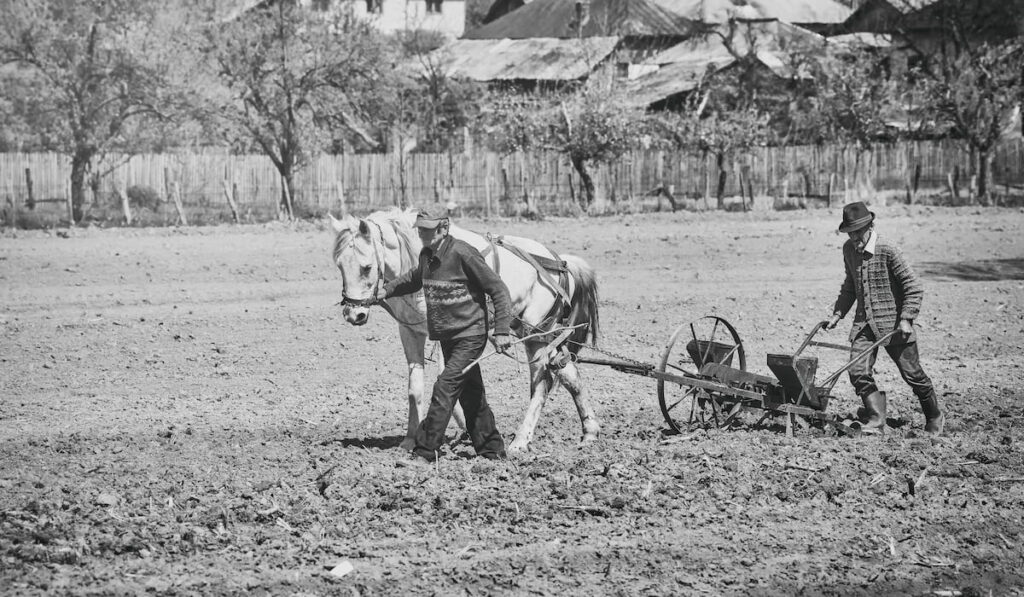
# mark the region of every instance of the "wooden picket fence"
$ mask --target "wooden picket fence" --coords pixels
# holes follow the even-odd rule
[[[454,205],[464,212],[499,215],[522,211],[528,201],[547,213],[574,212],[581,191],[579,178],[563,155],[551,153],[513,154],[476,153],[472,154],[383,154],[323,155],[312,160],[295,175],[296,191],[293,201],[300,215],[337,211],[341,206],[358,213],[391,206],[422,205],[437,202]],[[946,140],[883,145],[860,157],[852,148],[829,146],[759,148],[726,164],[726,196],[813,197],[839,203],[865,192],[945,192],[953,184],[968,185],[969,156],[963,145]],[[98,194],[90,197],[90,203],[116,205],[129,187],[139,187],[167,202],[176,194],[186,212],[201,209],[228,212],[230,196],[243,219],[260,221],[275,216],[282,199],[282,180],[268,158],[258,155],[232,155],[222,152],[140,155],[110,158],[95,169],[101,174]],[[664,191],[693,206],[714,206],[719,169],[711,156],[655,151],[632,152],[613,163],[591,168],[599,196],[593,211],[619,211]],[[45,202],[66,203],[70,195],[70,159],[53,153],[0,154],[0,203],[20,209]],[[1024,186],[1024,144],[1018,140],[1003,145],[996,154],[992,189],[997,193]]]

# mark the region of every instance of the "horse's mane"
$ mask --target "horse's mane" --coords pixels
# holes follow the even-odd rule
[[[388,210],[377,211],[366,216],[365,220],[371,221],[383,228],[388,227],[392,229],[399,238],[400,247],[403,251],[402,258],[403,270],[415,263],[418,256],[413,249],[419,241],[413,225],[417,212],[414,208],[404,209],[392,208]],[[345,228],[336,235],[333,250],[333,258],[337,260],[341,251],[352,241],[354,234],[352,230]]]

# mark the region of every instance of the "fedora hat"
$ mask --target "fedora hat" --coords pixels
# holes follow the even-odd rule
[[[432,214],[426,211],[420,211],[417,215],[415,223],[415,226],[419,228],[431,229],[435,229],[444,224],[447,224],[449,220],[447,215]]]
[[[866,205],[862,202],[854,202],[844,206],[842,223],[837,230],[841,233],[847,233],[859,230],[867,226],[872,223],[875,217],[874,213],[868,210]]]

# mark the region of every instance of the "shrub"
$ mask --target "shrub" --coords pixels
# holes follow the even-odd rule
[[[159,210],[162,202],[160,195],[155,189],[147,186],[137,185],[133,185],[127,189],[127,194],[130,206],[138,208],[146,208],[155,211]]]

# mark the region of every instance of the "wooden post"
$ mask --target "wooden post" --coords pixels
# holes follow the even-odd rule
[[[7,219],[9,226],[13,229],[18,228],[18,213],[17,196],[12,197],[7,197],[7,203],[10,207],[10,218]]]
[[[703,197],[705,210],[709,210],[710,184],[710,168],[709,161],[710,157],[709,153],[705,152],[703,162],[704,195]]]
[[[830,174],[827,190],[826,188],[826,206],[830,208],[832,205],[832,194],[835,187],[836,181],[836,173],[834,172]]]
[[[73,202],[72,194],[70,186],[70,181],[65,185],[66,200],[66,204],[68,212],[69,222],[69,227],[74,227],[75,225]]]
[[[485,179],[485,214],[487,218],[490,218],[492,214],[492,201],[491,190],[492,176],[488,174]]]
[[[181,197],[180,185],[177,181],[173,181],[173,191],[172,196],[181,225],[186,226],[188,225]]]
[[[343,215],[347,213],[348,209],[346,203],[345,191],[343,183],[340,179],[335,183],[340,209],[340,213]]]
[[[25,172],[27,193],[27,198],[25,202],[25,205],[28,210],[33,210],[35,206],[35,201],[33,189],[33,182],[30,168],[25,168]]]
[[[232,188],[229,188],[228,181],[226,179],[222,180],[223,190],[231,211],[234,223],[239,224],[239,217],[237,205],[233,196]]]
[[[282,191],[284,195],[285,201],[286,214],[289,221],[294,220],[294,214],[291,194],[286,180],[282,175],[281,179],[282,187]]]
[[[120,185],[120,192],[122,209],[124,216],[125,224],[130,227],[132,223],[132,215],[127,191],[128,185],[127,174]]]
[[[507,205],[511,200],[511,194],[510,183],[507,168],[503,162],[501,169],[502,183],[502,196],[501,200],[506,202]]]

